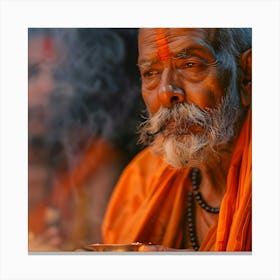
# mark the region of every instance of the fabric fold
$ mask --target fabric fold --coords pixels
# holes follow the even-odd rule
[[[186,200],[187,190],[191,190],[191,184],[187,179],[190,169],[178,170],[170,167],[160,158],[153,155],[147,147],[133,159],[124,171],[114,191],[107,209],[103,225],[103,233],[104,243],[116,243],[149,242],[179,249],[182,243],[186,210]],[[250,251],[252,246],[251,226],[252,198],[252,170],[251,113],[249,112],[239,135],[230,166],[227,179],[227,190],[222,201],[218,220],[211,226],[200,247],[200,251]]]

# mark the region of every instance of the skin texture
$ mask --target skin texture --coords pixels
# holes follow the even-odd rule
[[[142,95],[150,115],[154,115],[162,107],[171,109],[176,103],[184,103],[193,104],[203,110],[216,108],[220,103],[222,98],[226,93],[226,89],[229,85],[229,81],[228,76],[224,73],[223,65],[219,64],[213,48],[211,45],[215,36],[215,30],[207,29],[167,29],[141,29],[139,35],[139,56],[138,63],[142,81]],[[202,178],[200,189],[205,200],[211,205],[218,208],[226,190],[226,184],[228,169],[236,139],[234,138],[223,146],[218,158],[210,155],[206,159],[195,166],[201,170]],[[251,51],[247,51],[241,57],[239,62],[242,70],[240,75],[239,88],[240,99],[244,107],[249,106],[251,99],[251,86],[246,82],[251,80]],[[217,220],[217,215],[206,212],[196,205],[196,220],[197,234],[199,243],[203,240],[210,227]],[[198,133],[203,132],[204,128],[199,126],[189,128],[192,133]],[[164,250],[161,248],[151,247],[151,251]],[[239,119],[241,125],[243,120]]]
[[[150,111],[153,115],[162,106],[170,108],[177,102],[186,102],[193,103],[203,109],[207,107],[213,108],[224,94],[224,86],[222,78],[218,73],[212,48],[209,44],[209,34],[201,29],[166,29],[160,30],[148,29],[140,30],[139,41],[139,64],[142,80],[142,93],[144,100]],[[184,94],[177,94],[167,88],[169,84],[182,90]],[[187,55],[179,59],[178,55],[188,48]],[[204,46],[200,45],[202,41]]]

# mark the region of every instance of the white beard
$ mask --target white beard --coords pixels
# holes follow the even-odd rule
[[[216,109],[210,109],[202,110],[194,104],[176,104],[172,109],[162,108],[153,116],[142,124],[140,128],[140,141],[146,143],[148,141],[154,153],[163,157],[167,163],[176,168],[183,168],[187,166],[195,166],[200,164],[205,161],[208,157],[219,157],[219,151],[227,145],[234,138],[237,127],[243,111],[239,101],[232,100],[231,94],[227,94]],[[202,128],[202,132],[191,132],[188,128],[194,125]],[[170,125],[170,119],[175,122]],[[153,137],[152,142],[149,138]]]

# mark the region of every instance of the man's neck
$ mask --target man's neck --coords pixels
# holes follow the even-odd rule
[[[203,197],[211,206],[215,207],[219,207],[222,199],[226,191],[227,185],[227,176],[231,161],[235,144],[235,141],[225,147],[219,150],[219,151],[216,155],[212,157],[208,157],[205,161],[197,166],[201,172],[201,181],[199,189]]]
[[[206,156],[204,161],[196,167],[200,168],[201,174],[201,179],[200,190],[205,200],[210,204],[215,207],[219,207],[222,199],[226,191],[227,187],[227,177],[231,162],[235,146],[239,135],[245,120],[246,114],[245,110],[240,116],[238,124],[235,128],[237,136],[230,142],[224,145],[217,148],[217,153],[213,155],[213,151],[209,151],[209,156]]]

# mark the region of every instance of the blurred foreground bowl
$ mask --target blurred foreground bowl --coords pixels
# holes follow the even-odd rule
[[[139,251],[139,248],[146,244],[137,242],[136,243],[124,244],[92,244],[86,245],[82,248],[87,251],[106,252],[126,252]]]

